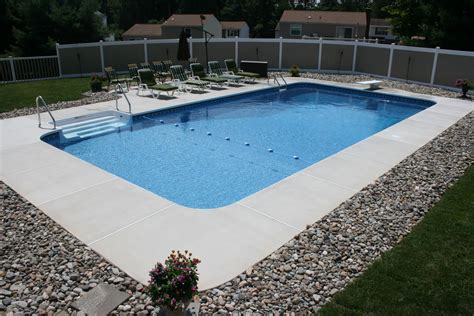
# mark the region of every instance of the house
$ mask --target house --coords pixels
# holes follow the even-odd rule
[[[174,14],[161,25],[162,29],[162,34],[161,38],[174,39],[179,38],[182,29],[184,29],[188,36],[192,36],[194,38],[202,38],[203,36],[202,27],[206,31],[214,35],[214,37],[218,38],[222,37],[222,28],[220,23],[213,14]]]
[[[329,11],[290,10],[285,10],[276,28],[275,37],[292,38],[302,38],[303,36],[337,38],[361,38],[365,37],[367,24],[367,17],[365,12]]]
[[[249,36],[249,28],[248,24],[244,21],[221,21],[222,35],[223,38],[235,37],[248,38]]]
[[[196,38],[203,38],[203,34],[202,29],[212,34],[214,38],[229,37],[249,37],[249,25],[244,21],[225,21],[219,22],[217,18],[212,14],[174,14],[161,24],[136,24],[133,26],[122,35],[123,40],[135,40],[147,38],[150,39],[178,39],[183,28],[187,35]]]
[[[161,24],[135,24],[129,29],[125,32],[122,35],[123,40],[141,40],[145,38],[150,39],[156,39],[161,38],[162,33]]]
[[[378,19],[372,18],[370,22],[369,37],[372,39],[377,39],[390,42],[390,41],[394,41],[398,38],[392,32],[392,26],[389,19]]]

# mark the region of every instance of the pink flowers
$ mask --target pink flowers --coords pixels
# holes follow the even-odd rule
[[[468,80],[464,79],[457,79],[455,83],[455,86],[458,87],[463,87],[468,84]]]
[[[187,251],[184,254],[173,250],[169,257],[165,261],[164,265],[158,262],[150,272],[150,279],[148,288],[148,292],[154,303],[161,306],[165,306],[173,310],[180,308],[184,302],[191,300],[198,290],[197,285],[198,279],[197,266],[200,262],[200,259],[192,258],[192,254]]]

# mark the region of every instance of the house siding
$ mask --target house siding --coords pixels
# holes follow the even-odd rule
[[[179,38],[182,29],[191,28],[191,36],[194,38],[203,38],[203,32],[199,28],[202,26],[182,26],[166,25],[162,25],[162,34],[161,38],[166,39],[175,39]],[[213,34],[215,38],[222,38],[222,29],[219,21],[214,17],[205,19],[204,28],[205,30]]]
[[[337,27],[350,27],[354,28],[353,35],[355,37],[363,38],[365,36],[365,32],[366,28],[365,25],[337,24],[306,23],[302,23],[294,22],[291,23],[287,22],[279,22],[279,31],[276,32],[276,37],[291,38],[300,38],[303,36],[292,36],[290,33],[290,24],[302,24],[302,35],[311,36],[316,33],[320,37],[337,37]]]

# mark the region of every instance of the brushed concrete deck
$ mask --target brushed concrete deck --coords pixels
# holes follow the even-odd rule
[[[310,224],[320,219],[341,203],[370,183],[474,109],[474,102],[421,95],[390,89],[377,91],[434,100],[437,104],[346,149],[229,206],[210,210],[195,210],[178,205],[40,141],[40,136],[50,131],[37,127],[37,117],[33,115],[0,121],[1,136],[0,145],[1,164],[0,179],[6,183],[74,235],[134,278],[144,283],[148,282],[148,272],[157,261],[163,261],[172,249],[189,250],[203,262],[199,266],[201,290],[216,286],[227,281],[273,252]],[[266,88],[268,84],[262,83],[201,94],[183,94],[172,100],[158,100],[129,94],[133,113],[141,113],[201,100]],[[115,109],[115,102],[111,101],[61,110],[53,112],[56,120]],[[361,85],[333,83],[297,78],[288,81],[313,82],[360,89]],[[126,110],[126,103],[122,101],[120,107]]]

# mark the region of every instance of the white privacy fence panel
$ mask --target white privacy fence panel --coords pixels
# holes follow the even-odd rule
[[[0,81],[3,82],[25,81],[60,77],[61,73],[60,72],[58,60],[58,56],[43,56],[39,57],[18,57],[0,58]]]

